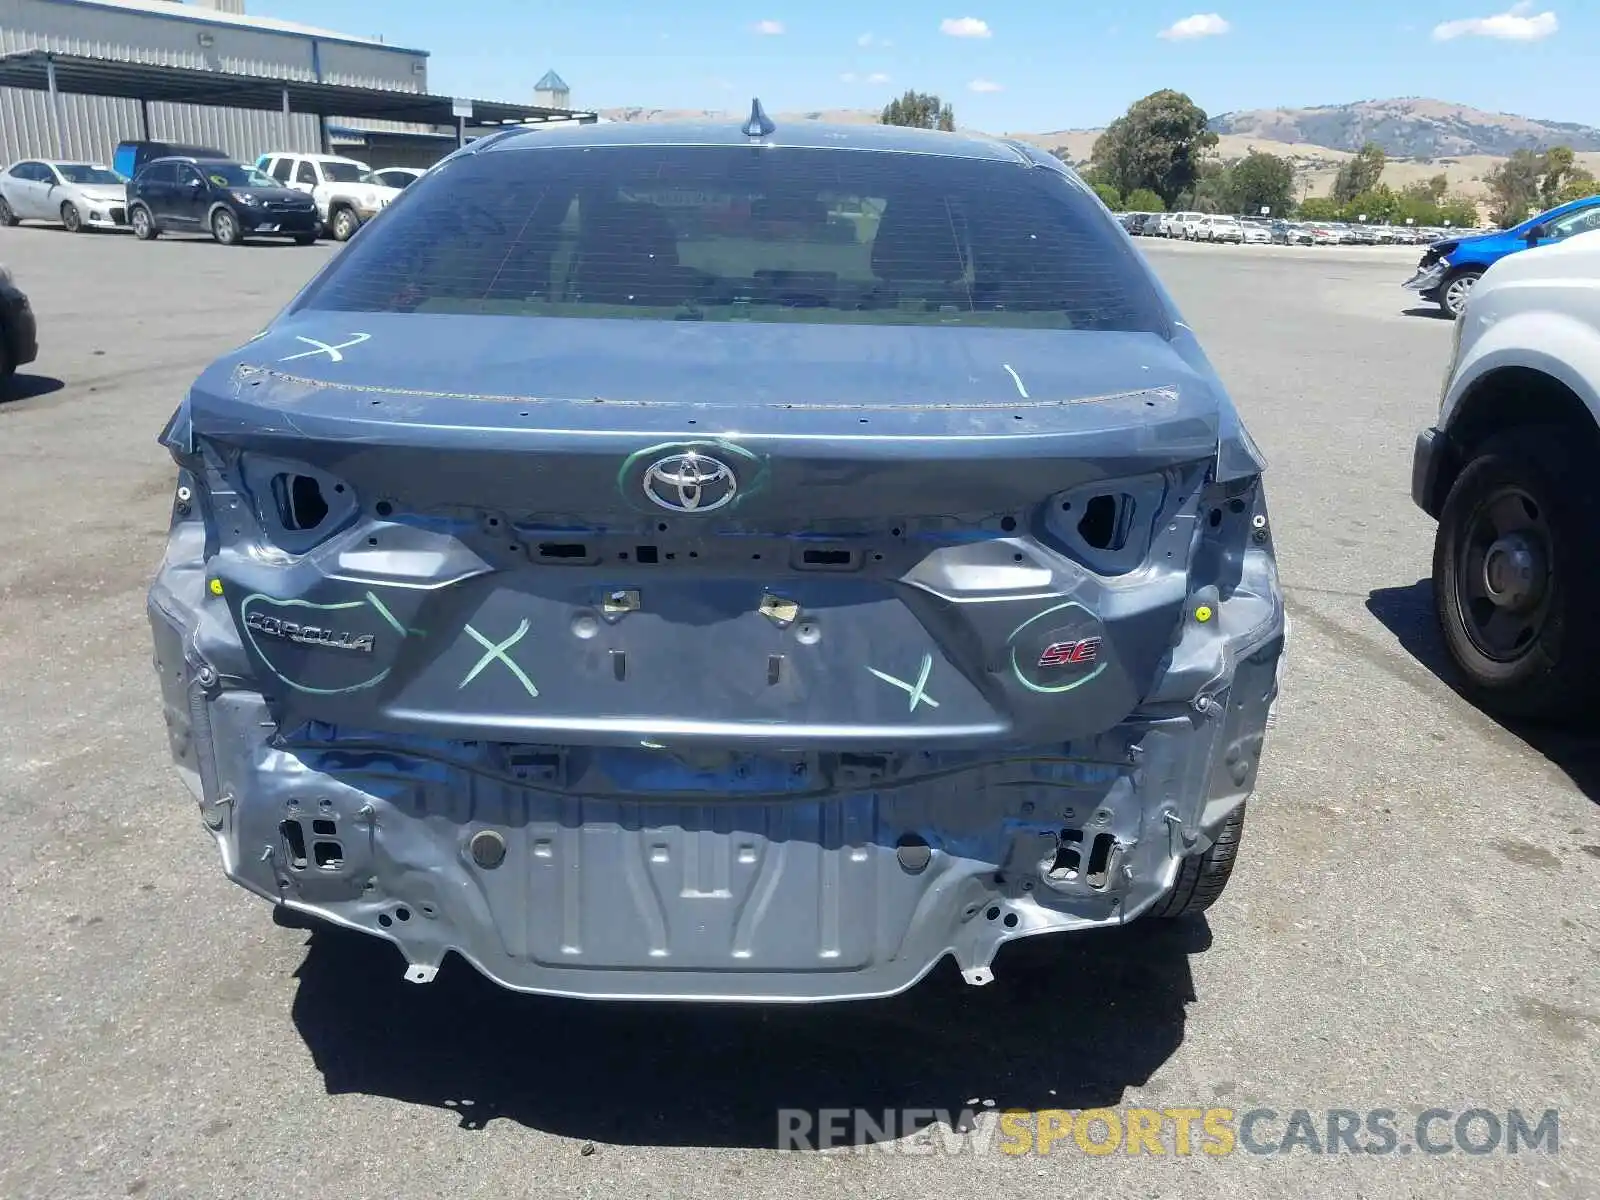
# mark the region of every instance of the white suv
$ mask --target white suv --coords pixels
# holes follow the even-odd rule
[[[375,216],[400,193],[400,189],[374,180],[370,166],[358,160],[329,155],[270,152],[256,159],[257,168],[290,188],[311,194],[315,201],[325,232],[338,241],[347,241],[364,222]]]
[[[1192,237],[1196,240],[1216,242],[1232,242],[1241,243],[1244,239],[1244,227],[1237,217],[1215,215],[1204,217],[1189,227]]]
[[[1477,702],[1506,716],[1547,719],[1579,715],[1600,693],[1600,544],[1593,527],[1600,509],[1600,255],[1600,230],[1507,256],[1492,265],[1476,284],[1455,327],[1455,345],[1436,424],[1418,436],[1411,483],[1414,502],[1438,521],[1433,560],[1434,603],[1447,647]]]
[[[1185,227],[1190,222],[1199,220],[1204,215],[1197,212],[1185,212],[1166,213],[1161,220],[1159,228],[1161,236],[1169,238],[1180,238],[1185,236]]]

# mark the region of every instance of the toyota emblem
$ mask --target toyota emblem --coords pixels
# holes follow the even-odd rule
[[[717,458],[691,450],[668,455],[653,462],[643,473],[643,491],[655,505],[673,512],[684,513],[710,512],[725,507],[735,499],[738,491],[738,480],[732,468]]]

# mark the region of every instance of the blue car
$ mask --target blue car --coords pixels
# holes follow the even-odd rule
[[[177,463],[170,542],[149,606],[172,751],[231,879],[279,905],[393,942],[408,981],[427,984],[450,952],[512,989],[609,999],[818,1001],[894,994],[949,957],[970,985],[988,984],[1002,943],[1204,911],[1233,871],[1276,686],[1286,628],[1258,451],[1196,339],[1116,220],[1070,169],[1036,147],[951,132],[769,120],[757,105],[749,122],[510,129],[467,145],[402,192],[259,336],[218,360],[195,381],[162,437]]]
[[[1600,227],[1600,194],[1573,201],[1537,215],[1514,227],[1479,235],[1433,242],[1422,257],[1415,275],[1402,286],[1439,305],[1452,319],[1459,316],[1473,287],[1491,265],[1510,254],[1536,246],[1549,244]]]

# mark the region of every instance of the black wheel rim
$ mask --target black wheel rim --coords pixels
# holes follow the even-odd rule
[[[1456,602],[1464,631],[1477,652],[1497,663],[1516,663],[1531,651],[1549,619],[1555,580],[1551,533],[1546,510],[1524,489],[1509,485],[1491,491],[1474,509],[1464,524],[1456,546]]]

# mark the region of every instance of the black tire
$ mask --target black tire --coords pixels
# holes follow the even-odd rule
[[[8,388],[17,364],[13,361],[9,348],[4,328],[0,326],[0,396]]]
[[[8,201],[0,194],[0,226],[7,227],[13,227],[18,224],[18,220]]]
[[[1552,425],[1508,432],[1487,440],[1460,472],[1443,505],[1436,534],[1433,567],[1435,609],[1447,649],[1465,680],[1464,692],[1487,712],[1540,721],[1583,719],[1600,695],[1600,638],[1593,615],[1600,602],[1600,551],[1589,524],[1600,498],[1590,458],[1592,440]],[[1521,605],[1502,603],[1489,594],[1496,546],[1531,547],[1532,584],[1512,573],[1512,585],[1528,593]],[[1528,523],[1527,531],[1500,531],[1497,512]],[[1500,532],[1480,563],[1477,549],[1492,532]]]
[[[64,229],[70,233],[78,233],[83,231],[82,217],[75,205],[70,201],[66,201],[61,204],[60,213]]]
[[[139,240],[151,241],[158,237],[160,232],[155,223],[153,216],[144,205],[137,205],[130,210],[129,219],[134,235]]]
[[[1467,296],[1485,272],[1480,268],[1467,268],[1451,274],[1440,285],[1438,303],[1445,314],[1453,319],[1459,318],[1466,302]]]
[[[213,237],[219,244],[231,246],[239,245],[244,239],[238,219],[227,207],[220,207],[212,212],[210,224]]]
[[[296,234],[293,239],[296,245],[303,246],[309,246],[315,244],[317,239],[314,233]]]
[[[341,207],[334,210],[330,220],[330,233],[334,240],[340,242],[348,241],[360,227],[361,223],[359,216],[351,209],[347,207]]]
[[[1148,916],[1170,919],[1204,912],[1220,898],[1230,878],[1238,853],[1245,821],[1246,806],[1242,803],[1225,821],[1212,845],[1202,852],[1183,859],[1173,888],[1149,910]]]

